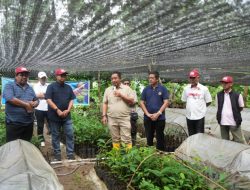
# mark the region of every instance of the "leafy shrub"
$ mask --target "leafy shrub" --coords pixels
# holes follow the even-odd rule
[[[98,155],[99,158],[106,158],[100,161],[98,166],[100,167],[109,168],[111,173],[118,177],[119,179],[128,184],[132,176],[131,186],[135,189],[146,190],[192,190],[204,190],[209,189],[208,184],[204,178],[188,168],[184,166],[179,162],[178,163],[173,155],[164,155],[159,153],[153,148],[142,147],[138,149],[134,148],[127,153],[123,149],[119,151],[114,150],[107,152]]]
[[[110,139],[107,127],[103,126],[100,120],[99,115],[99,111],[97,107],[92,106],[88,108],[79,108],[75,109],[72,113],[72,117],[74,126],[75,142],[77,144],[86,144],[97,145],[99,140],[101,139],[104,140],[104,141]]]
[[[5,115],[4,111],[0,110],[0,146],[4,144],[6,141],[6,134],[5,119]]]

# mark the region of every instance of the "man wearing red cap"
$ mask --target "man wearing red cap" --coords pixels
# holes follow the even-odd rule
[[[241,127],[242,118],[240,113],[243,109],[244,105],[244,103],[242,95],[232,90],[233,82],[233,78],[230,76],[226,76],[222,78],[221,83],[223,87],[223,90],[217,94],[216,98],[217,108],[218,108],[217,113],[217,120],[220,125],[222,139],[230,140],[229,139],[229,131],[232,133],[234,141],[241,143],[246,144],[245,138],[244,137],[242,133]]]
[[[61,160],[60,139],[60,128],[63,127],[66,138],[66,151],[68,159],[75,159],[73,154],[74,152],[74,139],[72,122],[71,118],[70,111],[73,106],[73,100],[76,98],[71,87],[65,83],[68,73],[63,69],[56,69],[55,73],[56,77],[56,81],[48,86],[45,97],[47,100],[49,106],[48,109],[48,116],[49,118],[52,137],[52,145],[54,150],[54,154],[55,160],[59,161]]]
[[[31,140],[33,132],[33,124],[34,120],[33,116],[34,108],[38,105],[39,101],[37,99],[34,91],[32,87],[27,83],[29,75],[29,71],[24,67],[19,67],[15,69],[15,82],[10,82],[6,84],[3,92],[3,96],[6,100],[5,115],[6,113],[6,140],[7,142],[18,139],[21,139],[29,141]]]
[[[189,136],[199,133],[204,133],[204,125],[205,121],[206,107],[210,105],[212,101],[212,99],[209,91],[208,88],[203,85],[199,83],[199,72],[196,70],[192,70],[189,74],[189,78],[190,84],[185,87],[182,96],[182,101],[187,103],[186,104],[186,117]]]

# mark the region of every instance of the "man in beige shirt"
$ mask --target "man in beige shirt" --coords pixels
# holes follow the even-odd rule
[[[120,149],[120,143],[123,142],[129,150],[132,146],[131,137],[131,131],[130,116],[131,108],[130,106],[134,104],[134,98],[135,100],[134,94],[131,88],[121,83],[121,72],[114,71],[111,76],[112,86],[107,88],[105,91],[103,99],[103,107],[102,124],[108,124],[112,138],[113,146],[114,149]]]
[[[123,79],[123,84],[128,86],[133,90],[134,96],[134,103],[131,107],[130,119],[131,127],[131,134],[132,142],[132,146],[135,146],[136,144],[137,128],[137,124],[136,124],[138,117],[138,113],[136,111],[136,105],[138,101],[137,98],[136,91],[131,88],[131,83],[129,79]]]

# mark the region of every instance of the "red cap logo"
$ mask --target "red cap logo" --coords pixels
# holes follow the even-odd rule
[[[193,70],[189,73],[189,77],[198,77],[199,76],[199,72],[197,70]]]
[[[55,75],[57,75],[68,74],[68,72],[67,72],[63,69],[59,68],[55,70]]]
[[[225,78],[224,76],[220,82],[231,83],[233,82],[233,78],[230,76],[225,76]]]
[[[15,72],[16,74],[26,72],[30,72],[27,68],[23,67],[17,67],[15,70]]]

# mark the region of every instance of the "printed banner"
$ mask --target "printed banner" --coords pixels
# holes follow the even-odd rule
[[[89,105],[90,95],[90,81],[71,82],[69,81],[70,82],[65,82],[72,87],[73,91],[76,96],[76,99],[74,101],[74,105],[82,105],[87,106]]]
[[[83,81],[75,82],[67,81],[66,84],[70,85],[73,90],[74,94],[76,95],[76,99],[74,101],[74,105],[81,106],[81,105],[86,106],[90,105],[89,104],[90,96],[90,81]],[[1,93],[3,96],[3,90],[5,86],[8,82],[13,82],[14,80],[13,78],[9,78],[3,77],[1,78],[2,82],[2,86]],[[33,87],[34,84],[38,82],[37,81],[33,81],[31,80],[27,83]],[[5,105],[5,100],[2,95],[1,102],[2,103],[0,104]],[[52,82],[50,81],[51,82],[46,82],[49,84]]]

